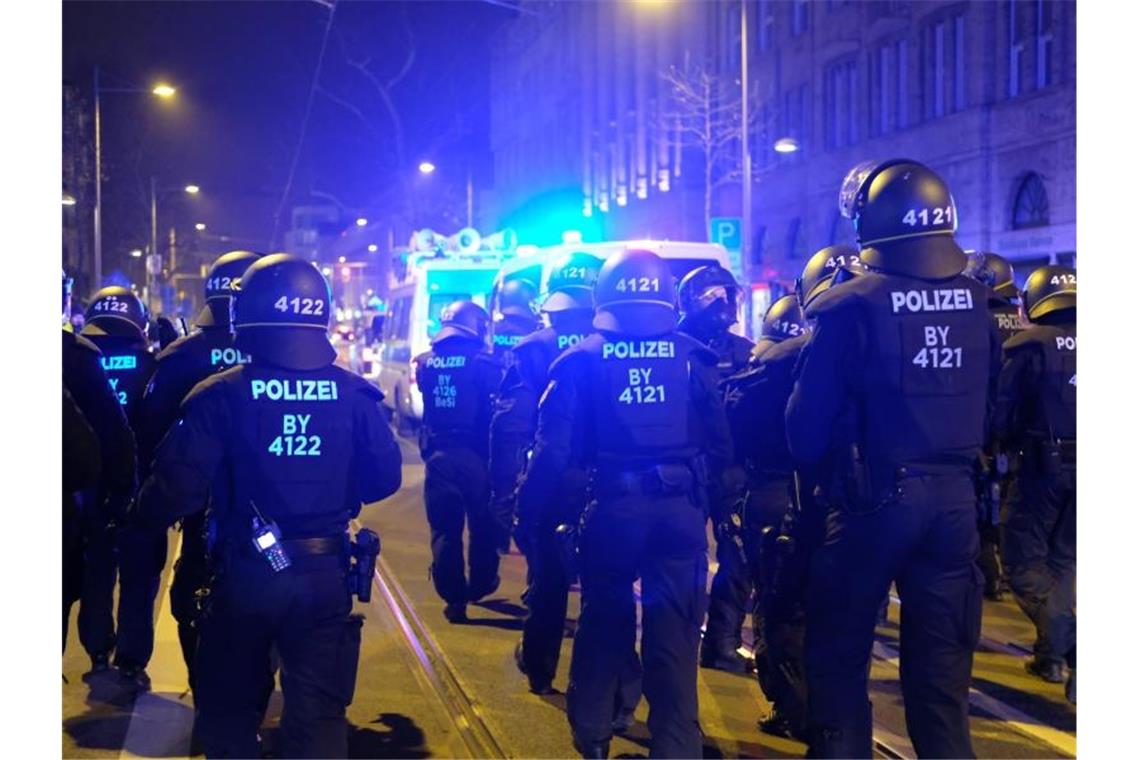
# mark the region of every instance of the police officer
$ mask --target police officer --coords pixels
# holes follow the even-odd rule
[[[205,281],[205,305],[194,321],[198,330],[171,343],[157,357],[157,365],[143,398],[139,444],[145,477],[161,439],[178,418],[180,404],[193,387],[211,375],[250,361],[250,357],[235,346],[230,320],[232,290],[243,273],[261,254],[248,251],[232,251],[222,255],[212,264]],[[206,503],[202,509],[181,519],[182,543],[170,590],[171,610],[178,624],[178,636],[191,685],[193,689],[193,657],[197,643],[197,593],[206,586]]]
[[[857,166],[844,181],[840,208],[854,223],[867,273],[830,288],[806,313],[816,321],[786,413],[789,449],[796,460],[813,464],[831,453],[843,487],[828,515],[826,542],[811,556],[807,605],[806,659],[811,727],[810,754],[817,756],[870,757],[871,713],[867,692],[868,666],[877,614],[893,580],[904,608],[900,632],[902,689],[909,735],[919,756],[972,757],[968,718],[968,699],[973,651],[980,629],[982,580],[974,561],[978,550],[972,465],[984,440],[988,389],[997,371],[999,341],[988,315],[986,287],[962,275],[966,258],[952,237],[958,221],[954,202],[942,178],[922,164],[904,159]]]
[[[708,497],[716,537],[718,569],[713,581],[709,602],[709,617],[702,644],[701,666],[736,672],[749,672],[753,662],[737,652],[742,644],[741,631],[751,590],[747,568],[736,539],[730,537],[732,521],[730,510],[718,488],[714,487]],[[739,287],[729,271],[717,265],[697,267],[681,279],[678,293],[682,317],[677,329],[701,342],[716,354],[719,378],[723,379],[743,369],[750,359],[753,346],[749,340],[730,331],[731,326],[737,322]]]
[[[1010,479],[1009,454],[1000,450],[991,439],[980,459],[978,483],[980,549],[978,563],[985,580],[985,597],[994,601],[1002,601],[1002,569],[999,557],[999,526],[1000,508],[1007,500]],[[989,309],[1003,343],[1030,325],[1023,319],[1018,302],[1019,294],[1015,283],[1012,265],[998,254],[966,251],[970,259],[963,273],[990,287]]]
[[[431,535],[432,560],[431,575],[434,587],[445,603],[444,614],[452,624],[466,621],[466,603],[476,601],[494,592],[499,587],[499,532],[491,508],[488,469],[489,430],[495,396],[503,376],[501,367],[487,349],[488,313],[472,301],[458,301],[446,306],[441,315],[441,328],[432,339],[430,350],[414,359],[416,383],[424,397],[423,425],[420,439],[421,453],[425,463],[424,498]],[[463,529],[466,520],[469,537],[468,572],[464,572]]]
[[[1021,452],[1017,481],[1003,524],[1002,553],[1016,600],[1038,631],[1033,658],[1026,666],[1030,672],[1050,682],[1062,681],[1062,663],[1067,662],[1071,672],[1065,694],[1075,704],[1076,635],[1075,602],[1076,540],[1076,271],[1064,266],[1044,266],[1034,271],[1027,280],[1021,299],[1031,327],[1006,340],[994,416],[994,432],[1004,450]]]
[[[394,493],[400,485],[400,453],[380,410],[381,393],[363,379],[333,365],[336,354],[327,337],[331,301],[328,283],[311,263],[289,253],[260,257],[244,274],[234,304],[235,346],[253,359],[199,383],[182,404],[181,418],[160,444],[151,475],[140,492],[135,520],[156,529],[199,511],[208,498],[216,539],[211,549],[210,605],[203,618],[195,668],[197,728],[206,756],[260,757],[257,734],[262,715],[264,674],[271,646],[280,654],[285,705],[281,728],[283,757],[345,757],[347,750],[346,707],[352,700],[360,640],[360,617],[350,615],[352,601],[346,578],[347,523],[362,507]]]
[[[542,328],[535,305],[538,297],[538,291],[533,283],[525,279],[514,279],[505,283],[500,292],[491,330],[493,354],[502,366],[508,366],[514,358],[512,351],[525,337]]]
[[[501,386],[491,427],[491,470],[496,502],[514,503],[517,482],[533,444],[539,398],[547,385],[550,365],[562,353],[594,332],[592,322],[594,314],[593,291],[603,261],[592,255],[576,251],[552,263],[548,284],[549,292],[541,307],[551,325],[526,337],[514,349],[515,358]],[[583,469],[571,467],[563,475],[563,484],[552,505],[520,504],[516,534],[518,542],[527,549],[528,587],[525,597],[528,613],[516,652],[516,663],[528,679],[532,693],[552,694],[562,643],[572,571],[565,558],[574,534],[557,533],[559,525],[576,526],[587,501],[587,474]],[[632,646],[619,690],[616,731],[627,729],[640,696],[640,662]]]
[[[122,676],[135,686],[145,689],[149,684],[145,669],[153,642],[153,606],[166,549],[165,535],[145,535],[133,529],[117,530],[111,527],[110,515],[91,516],[97,521],[89,526],[87,576],[85,586],[100,597],[94,608],[100,611],[97,620],[84,616],[81,607],[80,636],[106,642],[108,633],[114,638],[115,664]],[[142,301],[126,287],[112,285],[97,292],[88,307],[81,335],[96,344],[102,355],[100,359],[112,391],[124,411],[137,439],[141,426],[141,398],[155,365],[146,336],[147,320]],[[115,631],[109,620],[116,572],[120,587]],[[98,653],[88,648],[94,662]],[[99,650],[106,644],[92,645]]]
[[[583,518],[580,541],[582,608],[573,648],[567,710],[575,747],[585,757],[605,757],[613,730],[613,707],[627,652],[633,645],[636,608],[630,589],[636,577],[642,581],[644,691],[650,706],[651,756],[700,757],[701,747],[696,688],[699,630],[704,614],[707,571],[706,513],[702,506],[707,487],[703,453],[717,476],[731,456],[731,443],[717,386],[716,356],[698,342],[677,331],[671,272],[665,260],[648,251],[628,250],[605,261],[595,289],[595,333],[567,351],[550,368],[551,379],[540,405],[535,451],[520,492],[520,502],[552,507],[568,467],[586,467],[591,473],[591,502]]]

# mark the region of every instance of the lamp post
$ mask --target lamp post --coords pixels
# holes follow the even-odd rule
[[[102,162],[101,127],[101,94],[105,92],[110,93],[148,93],[163,99],[169,99],[176,94],[176,89],[167,84],[161,83],[150,89],[134,87],[105,88],[101,86],[101,69],[96,64],[93,75],[94,105],[95,180],[95,203],[93,228],[94,236],[94,282],[97,289],[102,284],[102,229],[101,225],[102,207],[102,179],[101,166]],[[154,237],[152,229],[152,243]]]
[[[466,227],[473,227],[473,179],[471,167],[468,164],[466,175]],[[428,160],[420,161],[418,169],[421,174],[425,175],[429,175],[435,172],[436,168],[435,164]]]
[[[151,220],[150,255],[158,257],[157,226],[157,210],[159,193],[179,190],[189,195],[197,195],[200,191],[200,187],[191,183],[181,188],[158,188],[156,184],[156,177],[150,176],[150,210]],[[148,257],[146,270],[147,274],[144,290],[144,299],[150,307],[150,296],[153,284],[153,269],[157,268],[151,261],[158,261],[157,257],[153,259]]]
[[[752,162],[749,137],[748,64],[748,0],[741,0],[741,119],[742,179],[741,261],[741,272],[746,285],[750,290],[752,281],[751,271],[752,223]]]

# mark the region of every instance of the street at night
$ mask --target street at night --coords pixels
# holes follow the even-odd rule
[[[360,523],[379,531],[385,541],[371,603],[355,607],[367,615],[355,698],[348,712],[350,757],[566,757],[574,754],[565,723],[565,689],[577,600],[572,602],[555,694],[541,697],[527,692],[526,681],[515,666],[513,650],[522,626],[525,565],[516,550],[504,561],[503,584],[493,597],[471,609],[469,625],[449,626],[427,576],[430,554],[422,499],[423,469],[413,443],[403,439],[404,485],[398,495],[361,513]],[[63,756],[68,757],[191,757],[192,706],[173,622],[165,602],[157,617],[155,653],[151,668],[152,692],[132,702],[127,689],[112,672],[84,679],[89,664],[74,634],[63,663]],[[1063,690],[1030,677],[1022,667],[1034,633],[1012,601],[985,604],[983,639],[975,656],[971,706],[971,728],[978,756],[1015,758],[1076,757],[1075,710],[1065,702]],[[799,757],[805,745],[760,732],[756,722],[771,709],[753,677],[702,669],[698,679],[706,757]],[[887,624],[879,627],[871,669],[877,757],[912,758],[916,755],[907,740],[898,687],[897,633],[898,605],[892,603]],[[614,756],[644,756],[646,703],[642,701],[633,730],[613,743]],[[262,733],[270,752],[281,708],[279,691],[270,703]],[[169,566],[164,573],[161,602],[168,592]],[[172,552],[180,536],[171,534]]]
[[[65,0],[55,14],[61,45],[51,76],[62,140],[61,183],[62,402],[27,403],[29,413],[61,408],[62,530],[62,616],[61,757],[693,757],[1075,758],[1077,754],[1077,9],[1071,0],[264,0]],[[1093,706],[1112,698],[1101,658],[1136,659],[1128,648],[1090,647]],[[1085,612],[1127,609],[1127,571],[1086,596]],[[1112,300],[1132,304],[1121,268]]]

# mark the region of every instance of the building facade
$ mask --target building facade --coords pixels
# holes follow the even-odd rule
[[[854,242],[852,227],[838,214],[838,191],[846,170],[863,160],[908,157],[926,162],[948,181],[958,207],[962,246],[1006,254],[1024,274],[1040,262],[1075,262],[1076,182],[1076,3],[1053,0],[974,2],[844,2],[840,0],[747,0],[750,106],[756,117],[749,130],[753,165],[752,280],[790,281],[813,250],[839,242]],[[488,206],[500,221],[514,221],[526,243],[525,225],[546,212],[535,200],[551,193],[559,198],[557,222],[577,222],[590,234],[611,239],[646,236],[705,240],[703,156],[679,132],[664,72],[696,61],[739,93],[741,4],[732,0],[648,5],[632,2],[528,4],[535,12],[512,21],[493,67],[491,138],[496,179]],[[714,216],[741,214],[739,181],[720,186],[713,195]],[[773,147],[780,138],[793,138],[798,151],[778,154]],[[566,209],[577,200],[577,219]]]

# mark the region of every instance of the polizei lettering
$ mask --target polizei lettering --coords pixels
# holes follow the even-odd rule
[[[117,356],[105,356],[101,357],[101,363],[105,371],[133,370],[137,368],[137,357],[130,355],[119,355]]]
[[[675,344],[669,340],[642,340],[640,341],[616,341],[603,344],[602,355],[603,360],[614,359],[675,358]]]
[[[466,362],[466,356],[459,355],[453,356],[432,356],[427,358],[425,362],[427,367],[437,369],[444,369],[464,367]]]
[[[973,309],[972,291],[965,288],[949,288],[943,289],[896,291],[890,292],[892,313],[897,314],[904,310],[911,313],[928,312],[968,311]]]
[[[224,348],[212,348],[210,354],[210,362],[212,366],[222,365],[227,367],[251,362],[251,357],[235,348],[229,347]]]
[[[250,385],[251,395],[253,400],[267,399],[271,401],[335,401],[338,397],[338,391],[336,382],[332,380],[291,380],[271,379],[265,380],[253,379]]]

